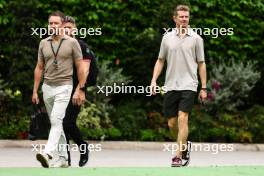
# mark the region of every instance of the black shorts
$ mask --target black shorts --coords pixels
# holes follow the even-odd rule
[[[168,91],[164,96],[164,100],[163,109],[165,117],[174,117],[178,116],[178,111],[189,112],[191,112],[194,102],[195,96],[196,96],[196,92],[189,90],[185,90],[181,91],[171,90],[173,91]]]

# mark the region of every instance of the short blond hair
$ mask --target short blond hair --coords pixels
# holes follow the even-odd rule
[[[190,8],[186,5],[180,5],[176,6],[176,8],[174,10],[173,15],[176,16],[178,15],[178,11],[186,11],[190,12]]]

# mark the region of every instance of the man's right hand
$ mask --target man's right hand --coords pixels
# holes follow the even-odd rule
[[[80,91],[77,89],[79,88],[77,88],[74,93],[72,97],[72,104],[74,105],[78,105],[79,104],[80,94],[79,96]]]
[[[157,87],[156,81],[152,81],[150,87],[151,95],[156,95],[156,85]]]
[[[73,96],[72,99],[73,104],[75,105],[82,106],[80,105],[84,104],[85,100],[85,92],[81,90],[77,87]]]
[[[32,96],[32,103],[35,104],[39,104],[39,100],[38,95],[37,93],[33,93]]]

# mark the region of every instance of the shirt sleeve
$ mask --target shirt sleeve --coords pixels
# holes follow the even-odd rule
[[[165,37],[163,37],[161,42],[159,54],[158,58],[161,59],[166,59],[167,55],[167,46],[165,44]]]
[[[200,62],[205,61],[204,54],[204,50],[203,39],[200,37],[197,38],[196,47],[195,45],[196,58],[197,62]]]
[[[81,47],[83,58],[83,60],[87,61],[88,60],[92,60],[94,57],[93,52],[90,50],[88,45],[84,42],[79,42]]]
[[[73,45],[73,60],[77,60],[78,59],[79,60],[83,58],[81,57],[83,57],[81,48],[77,40],[75,38],[72,45]]]
[[[39,44],[38,53],[38,61],[45,63],[43,62],[45,62],[43,53],[42,49],[43,51],[43,44],[42,39]]]

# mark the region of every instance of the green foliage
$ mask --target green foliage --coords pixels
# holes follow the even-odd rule
[[[100,128],[95,129],[87,128],[81,128],[81,132],[84,138],[90,140],[118,140],[122,139],[122,135],[119,129],[112,127],[110,128]]]
[[[135,140],[139,138],[140,134],[140,130],[146,126],[147,118],[146,112],[144,110],[141,103],[135,100],[132,100],[132,101],[124,103],[121,102],[116,110],[113,115],[112,121],[115,127],[119,129],[121,131],[123,139],[134,140]]]
[[[84,39],[92,48],[104,66],[100,67],[100,72],[98,85],[113,85],[114,82],[145,86],[149,85],[153,69],[158,54],[161,39],[164,32],[163,28],[173,28],[175,25],[171,17],[173,8],[178,4],[183,3],[191,6],[191,18],[190,23],[192,27],[209,28],[233,28],[234,35],[215,38],[203,35],[205,50],[205,56],[209,73],[214,73],[219,67],[214,68],[216,64],[229,62],[229,58],[233,58],[236,64],[227,69],[222,77],[219,70],[218,75],[211,74],[209,85],[215,80],[219,81],[222,86],[220,90],[216,92],[216,101],[209,106],[215,113],[201,112],[194,116],[193,120],[198,125],[190,125],[191,137],[200,141],[215,141],[209,136],[216,135],[220,140],[249,141],[261,141],[262,134],[257,136],[254,126],[258,127],[251,116],[262,119],[261,113],[246,112],[250,115],[237,118],[237,114],[244,112],[248,105],[244,102],[251,96],[251,104],[264,103],[264,96],[262,92],[264,87],[263,74],[264,55],[263,48],[264,44],[263,37],[264,21],[263,23],[264,2],[257,0],[248,1],[244,0],[210,0],[174,0],[170,1],[152,0],[135,0],[131,1],[109,0],[95,1],[51,0],[47,3],[39,0],[27,1],[18,0],[14,1],[0,0],[0,36],[2,40],[0,50],[0,68],[1,72],[0,91],[0,122],[2,131],[8,131],[7,123],[11,123],[10,118],[18,120],[26,115],[31,104],[31,97],[33,81],[33,72],[37,58],[38,45],[40,40],[39,36],[32,36],[31,28],[46,27],[48,15],[53,11],[60,10],[66,14],[77,18],[77,28],[102,28],[102,36],[91,35]],[[165,119],[160,115],[150,116],[148,112],[160,111],[162,103],[161,95],[154,98],[137,95],[112,95],[97,94],[98,89],[94,88],[88,94],[88,103],[84,106],[80,115],[83,122],[78,122],[87,138],[101,139],[102,135],[107,139],[118,139],[167,140]],[[222,125],[225,118],[235,122],[232,126]],[[248,117],[248,129],[240,129],[240,123],[245,122]],[[247,61],[258,61],[256,67],[248,66]],[[159,86],[164,80],[164,71],[162,76],[159,80]],[[243,103],[245,108],[238,109]],[[259,107],[254,110],[262,112]],[[261,79],[259,75],[257,69],[261,72]],[[109,63],[104,63],[105,59]],[[255,119],[260,124],[262,122]],[[1,86],[5,83],[5,87]]]
[[[10,89],[7,83],[4,83],[4,81],[0,79],[0,122],[1,126],[8,123],[12,124],[15,122],[20,120],[20,117],[25,116],[27,111],[24,108],[24,111],[15,109],[18,107],[17,104],[17,103],[21,101],[21,92],[18,90],[14,91]],[[14,129],[16,128],[9,127],[7,130]],[[8,132],[3,132],[6,133]]]
[[[165,31],[162,28],[171,28],[175,26],[171,18],[173,8],[180,3],[189,4],[191,8],[191,19],[190,23],[192,27],[210,28],[219,27],[234,28],[234,35],[230,36],[220,36],[216,39],[211,36],[203,36],[205,45],[205,53],[209,63],[213,60],[217,62],[223,58],[233,58],[242,62],[252,59],[259,61],[258,69],[261,69],[263,64],[263,29],[264,27],[261,16],[263,12],[263,3],[259,1],[255,0],[247,2],[243,0],[237,1],[226,1],[213,0],[209,2],[204,0],[200,1],[189,0],[183,1],[176,0],[170,1],[153,0],[127,1],[128,2],[111,0],[97,1],[92,0],[86,1],[57,1],[53,0],[48,3],[37,0],[25,2],[21,0],[15,1],[1,1],[0,24],[0,33],[2,40],[0,50],[0,68],[2,75],[10,84],[11,89],[18,89],[22,92],[23,102],[30,103],[29,97],[32,91],[33,71],[36,61],[38,44],[40,40],[39,36],[30,35],[32,32],[31,27],[46,27],[48,14],[55,10],[61,10],[66,14],[71,15],[77,18],[78,28],[98,27],[102,28],[102,36],[91,35],[85,39],[92,47],[101,60],[107,60],[114,61],[120,59],[120,67],[124,68],[124,74],[132,76],[133,84],[140,85],[148,85],[150,81],[153,67],[155,61],[157,56],[162,35]],[[260,82],[256,91],[260,91],[264,84]],[[211,68],[211,63],[207,66]]]
[[[149,141],[154,141],[154,140],[156,136],[155,132],[151,129],[144,129],[146,130],[141,130],[141,136],[140,140],[142,141],[146,141],[151,140]]]
[[[170,133],[167,128],[159,128],[158,130],[150,129],[144,129],[140,131],[140,141],[164,141],[169,139],[170,137]]]
[[[197,105],[193,110],[190,119],[190,125],[189,129],[190,133],[189,136],[191,140],[200,142],[204,141],[217,142],[232,142],[253,143],[251,142],[258,143],[264,143],[264,133],[262,132],[264,113],[264,107],[257,105],[250,108],[250,109],[238,112],[222,112],[214,116],[211,115],[206,112],[202,108]]]
[[[142,129],[140,132],[140,140],[147,141],[162,141],[173,140],[169,131],[167,124],[167,118],[165,118],[162,114],[158,112],[152,111],[147,114],[147,122],[145,122],[149,125],[147,125],[148,129]]]
[[[111,127],[113,128],[109,128],[105,130],[105,139],[116,140],[118,140],[122,138],[122,134],[121,131],[117,128]]]
[[[255,63],[249,61],[245,65],[241,62],[236,62],[232,59],[228,62],[222,62],[214,67],[210,73],[210,78],[211,78],[208,82],[208,87],[212,90],[208,93],[209,99],[207,106],[213,111],[218,111],[220,106],[222,111],[228,110],[229,111],[236,111],[238,107],[244,105],[247,100],[249,94],[252,89],[260,78],[260,74],[255,68]]]
[[[0,103],[1,103],[6,95],[5,91],[4,90],[5,85],[3,80],[1,78],[0,81]]]
[[[107,127],[110,126],[111,122],[109,116],[109,114],[108,109],[112,107],[109,107],[104,104],[97,103],[97,106],[96,104],[87,102],[83,108],[82,108],[80,113],[79,114],[77,123],[81,128],[85,128],[100,129],[103,127]]]
[[[123,75],[123,69],[121,68],[112,68],[111,66],[111,62],[109,61],[102,61],[98,63],[99,72],[97,80],[97,86],[95,87],[88,87],[89,97],[88,95],[88,100],[91,101],[105,103],[109,103],[109,101],[113,98],[114,94],[113,92],[109,92],[107,96],[106,94],[100,92],[98,87],[108,86],[112,86],[115,84],[118,86],[124,85],[129,84],[127,83],[131,82],[130,77],[126,76]]]
[[[29,127],[30,117],[26,116],[25,116],[18,118],[14,116],[12,116],[9,121],[1,122],[0,135],[0,139],[23,139],[27,138],[27,132]]]
[[[263,129],[264,121],[264,107],[262,106],[256,105],[246,111],[243,115],[246,119],[246,124],[248,129],[252,135],[252,141],[255,142],[259,142],[263,143],[264,141],[264,133]]]
[[[77,121],[78,125],[82,128],[84,132],[84,136],[98,139],[99,137],[106,136],[106,138],[113,137],[114,139],[118,139],[121,136],[119,131],[117,129],[113,128],[111,114],[114,110],[114,106],[108,103],[113,98],[114,94],[112,93],[107,96],[104,94],[98,92],[98,87],[89,87],[88,90],[88,98],[87,96],[88,101],[86,103],[82,108]],[[111,68],[110,65],[111,63],[108,61],[103,61],[98,63],[98,67],[100,71],[98,75],[98,79],[97,86],[113,85],[114,83],[118,85],[125,84],[129,82],[129,78],[123,75],[121,68]],[[92,131],[96,131],[96,135],[93,136],[94,133]]]
[[[84,139],[94,140],[98,140],[102,139],[102,138],[104,135],[104,130],[101,128],[92,129],[90,128],[80,128],[80,130]]]

